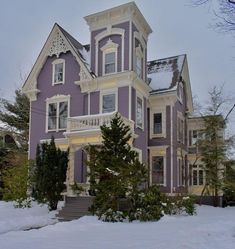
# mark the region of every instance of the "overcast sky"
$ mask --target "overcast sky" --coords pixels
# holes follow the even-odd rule
[[[190,0],[136,0],[135,2],[151,27],[153,31],[149,38],[148,45],[148,59],[151,60],[186,53],[188,58],[189,69],[193,94],[198,96],[198,100],[202,103],[206,100],[208,91],[212,86],[225,84],[225,93],[235,95],[235,38],[227,34],[219,34],[209,27],[215,20],[213,15],[209,10],[207,6],[197,8],[190,6]],[[83,17],[90,14],[128,2],[124,0],[44,0],[38,1],[34,0],[0,0],[1,5],[0,10],[0,47],[1,51],[0,84],[0,95],[3,97],[13,99],[14,95],[14,90],[22,85],[21,77],[26,77],[31,69],[47,37],[55,22],[59,24],[79,41],[83,44],[89,43],[89,29]]]

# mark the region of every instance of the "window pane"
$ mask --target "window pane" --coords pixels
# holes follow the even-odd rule
[[[50,105],[49,103],[48,110],[48,130],[51,130],[56,129],[56,125],[57,119],[56,115],[57,113],[57,104],[55,103],[51,103]]]
[[[155,156],[153,157],[152,158],[152,162],[153,178],[153,183],[160,184],[164,184],[164,160],[162,156]]]
[[[115,72],[115,52],[113,52],[105,54],[105,73],[111,73]]]
[[[63,81],[63,63],[57,63],[59,64],[55,64],[54,77],[54,83],[61,82]]]
[[[198,180],[197,174],[197,170],[193,170],[193,185],[197,185],[197,178]]]
[[[137,55],[136,60],[136,72],[139,77],[142,78],[142,62],[141,57],[140,59]]]
[[[154,134],[161,134],[162,132],[162,113],[158,113],[154,114]]]
[[[142,99],[138,97],[137,98],[137,105],[136,114],[136,118],[137,126],[142,127],[143,125],[143,112]]]
[[[102,113],[107,113],[116,111],[115,110],[115,94],[106,94],[108,95],[103,95],[103,100]]]
[[[203,185],[203,170],[199,170],[199,185]]]
[[[68,102],[60,102],[59,105],[59,129],[62,129],[67,128],[67,124],[68,110]]]

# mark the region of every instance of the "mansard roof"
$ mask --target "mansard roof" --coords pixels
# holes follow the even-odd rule
[[[147,63],[148,81],[150,86],[153,90],[153,92],[172,89],[176,86],[177,82],[179,82],[183,67],[186,56],[185,53],[184,55],[180,55],[161,59],[150,61]]]

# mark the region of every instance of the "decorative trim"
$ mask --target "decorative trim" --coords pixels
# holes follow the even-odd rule
[[[60,54],[61,53],[66,53],[69,49],[63,37],[62,37],[60,32],[58,31],[57,31],[55,36],[51,43],[51,45],[49,49],[48,54],[49,56],[56,55],[58,59]]]
[[[98,74],[98,56],[99,48],[98,50],[99,42],[99,41],[108,36],[116,34],[117,35],[121,35],[122,45],[122,65],[121,67],[123,72],[124,62],[123,64],[124,56],[124,38],[125,30],[120,28],[112,28],[109,26],[106,30],[96,35],[94,39],[95,39],[95,72],[97,76]]]

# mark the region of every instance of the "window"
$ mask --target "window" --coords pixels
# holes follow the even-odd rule
[[[185,172],[184,161],[182,159],[178,159],[178,186],[184,186],[185,184]]]
[[[155,113],[153,119],[153,133],[156,134],[162,134],[162,113]]]
[[[183,143],[184,141],[184,121],[183,119],[178,117],[177,124],[177,130],[178,136],[177,134],[178,139],[178,143],[179,142]]]
[[[65,61],[62,59],[58,59],[54,61],[53,62],[53,81],[52,81],[54,86],[54,84],[60,84],[64,83],[65,73]]]
[[[67,127],[67,119],[69,115],[69,97],[64,95],[58,95],[46,100],[47,101],[47,112],[46,127],[46,131],[54,131],[65,130]]]
[[[136,56],[136,72],[139,77],[142,78],[142,58],[138,56]]]
[[[107,74],[114,73],[116,70],[116,60],[115,56],[116,58],[115,54],[117,53],[113,52],[109,52],[111,53],[106,53],[104,57],[105,59],[105,72],[104,70],[105,74]]]
[[[152,159],[152,166],[153,180],[153,184],[162,184],[163,186],[164,182],[164,157],[162,156],[153,156]]]
[[[114,112],[116,109],[116,94],[114,93],[106,93],[108,94],[103,94],[102,97],[102,113],[107,113]]]
[[[195,165],[191,166],[192,168],[192,185],[196,186],[200,186],[204,185],[204,171],[202,167],[202,165]]]
[[[109,38],[104,46],[100,48],[102,52],[103,56],[103,60],[102,71],[103,75],[109,74],[117,72],[117,65],[118,47],[119,45],[116,43],[115,43]]]
[[[136,126],[140,128],[143,128],[143,103],[142,98],[141,98],[137,96],[136,111]]]

